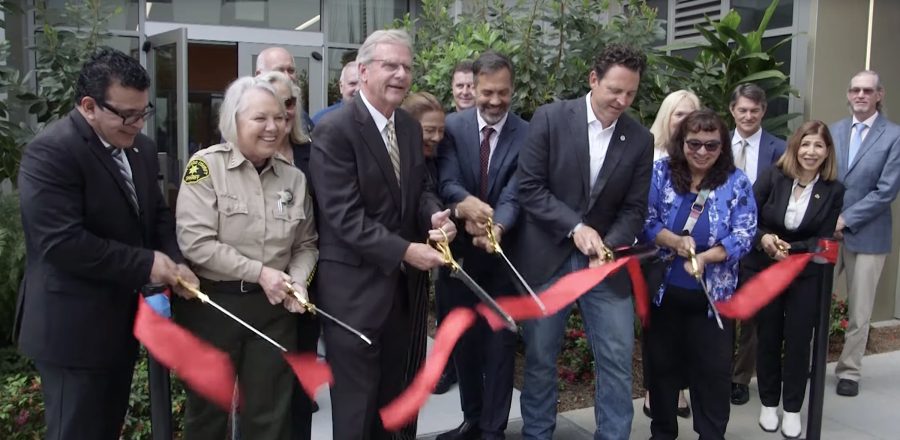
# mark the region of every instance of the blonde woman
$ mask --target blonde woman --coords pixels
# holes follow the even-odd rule
[[[692,92],[685,90],[679,90],[669,94],[661,104],[655,120],[650,129],[654,137],[654,161],[669,155],[666,149],[670,139],[675,132],[678,125],[688,114],[701,108],[699,98]]]

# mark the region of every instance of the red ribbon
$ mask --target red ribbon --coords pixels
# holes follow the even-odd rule
[[[732,296],[726,301],[715,304],[721,316],[735,319],[748,319],[754,316],[761,308],[770,303],[788,287],[816,254],[805,253],[790,255],[783,260],[770,266],[748,281]]]
[[[458,308],[451,311],[442,321],[437,331],[434,344],[431,353],[426,360],[425,364],[405,391],[380,410],[383,425],[387,431],[396,431],[414,419],[433,391],[445,367],[451,353],[458,340],[466,330],[474,324],[477,315],[470,309]]]
[[[318,361],[317,355],[314,353],[284,353],[283,355],[295,374],[306,394],[313,400],[319,387],[326,384],[333,384],[333,378],[331,370],[327,363]]]
[[[195,392],[226,411],[230,411],[235,380],[235,373],[229,357],[226,353],[201,340],[171,321],[157,314],[141,296],[134,326],[134,335],[146,348],[149,353],[161,364],[171,370],[178,376]]]
[[[633,292],[636,312],[644,328],[649,327],[649,319],[650,311],[648,289],[646,282],[641,269],[639,260],[632,258],[627,262],[626,267],[629,273],[633,288]]]
[[[584,269],[565,275],[538,296],[546,307],[546,316],[554,314],[571,304],[610,275],[634,259],[634,257],[628,256],[597,267]],[[530,296],[516,296],[514,297],[504,297],[497,299],[497,304],[515,320],[524,320],[541,318],[545,315]],[[483,304],[479,304],[476,309],[487,321],[490,327],[495,331],[505,327],[505,321]],[[646,287],[644,283],[644,296],[646,299]]]

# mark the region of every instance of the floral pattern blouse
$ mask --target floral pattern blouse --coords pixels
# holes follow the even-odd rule
[[[710,294],[716,302],[727,300],[735,291],[738,280],[738,264],[741,258],[749,252],[757,229],[757,209],[750,180],[741,170],[735,170],[725,183],[710,193],[705,205],[709,218],[709,248],[718,245],[724,246],[727,256],[724,262],[707,264],[704,273],[704,279]],[[693,203],[694,198],[687,194],[680,194],[675,191],[671,178],[668,158],[663,158],[654,163],[649,194],[648,214],[643,231],[643,240],[652,244],[656,237],[664,228],[672,231],[683,226],[673,224],[682,203]],[[663,284],[653,297],[653,301],[657,306],[661,304],[663,293],[668,283],[671,266],[666,271]],[[661,258],[669,260],[674,256],[674,252],[667,248],[660,248],[659,254]]]

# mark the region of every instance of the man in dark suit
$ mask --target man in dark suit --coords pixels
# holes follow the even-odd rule
[[[858,395],[862,360],[867,342],[870,322],[878,283],[887,255],[891,252],[892,234],[891,205],[900,188],[900,126],[888,120],[882,112],[882,102],[885,91],[878,74],[873,71],[862,71],[853,76],[846,95],[853,115],[830,126],[837,151],[839,178],[846,187],[843,208],[836,227],[836,236],[843,239],[839,269],[845,271],[849,308],[849,325],[845,334],[845,343],[834,373],[839,377],[836,393],[843,396],[854,396]]]
[[[733,91],[729,108],[735,123],[735,129],[732,136],[732,150],[736,167],[743,170],[753,184],[768,169],[776,163],[785,150],[785,141],[764,130],[761,125],[767,109],[767,100],[765,90],[753,83],[745,83],[737,86]],[[754,319],[740,320],[740,331],[736,341],[737,347],[733,368],[731,402],[739,406],[749,401],[749,382],[754,373],[756,362],[757,333]]]
[[[493,255],[486,238],[487,220],[493,219],[493,232],[498,241],[514,228],[519,212],[515,174],[520,149],[527,133],[527,122],[509,111],[513,92],[514,76],[513,67],[507,56],[488,50],[473,63],[476,107],[449,115],[446,122],[445,140],[438,150],[438,161],[441,197],[459,222],[465,225],[465,232],[453,245],[453,254],[463,261],[463,267],[492,297],[514,292],[505,264],[499,256]],[[460,397],[464,420],[458,428],[438,436],[437,440],[470,439],[502,439],[507,424],[512,395],[516,334],[506,329],[494,332],[482,320],[466,332],[458,343],[454,358],[459,377]],[[459,280],[451,278],[445,268],[438,279],[436,288],[450,300],[450,307],[474,307],[478,302],[477,297]]]
[[[196,277],[184,264],[174,236],[174,221],[157,185],[158,164],[155,144],[140,132],[146,117],[153,112],[148,100],[149,76],[136,60],[113,49],[102,49],[83,65],[76,86],[76,109],[38,135],[24,150],[18,180],[26,244],[26,270],[17,310],[20,350],[34,360],[42,380],[48,439],[118,439],[127,405],[138,344],[132,334],[139,289],[146,283],[164,283],[175,286],[178,275],[196,284]]]
[[[598,251],[604,246],[611,248],[632,245],[646,218],[653,152],[652,134],[624,113],[634,100],[646,62],[645,55],[631,48],[615,44],[608,46],[596,59],[589,76],[590,92],[584,97],[541,106],[532,117],[527,141],[520,154],[518,173],[519,201],[524,217],[519,222],[516,263],[528,282],[543,289],[563,276],[597,262]],[[627,274],[620,272],[596,286],[577,301],[594,357],[597,382],[595,395],[596,439],[622,439],[629,438],[633,413],[632,398],[633,303]],[[522,434],[525,439],[550,439],[555,428],[558,392],[556,364],[568,315],[572,311],[570,306],[554,315],[523,324],[526,353],[525,377],[521,400],[524,425]]]
[[[401,30],[375,31],[365,40],[358,53],[361,88],[355,99],[323,120],[314,131],[310,168],[320,210],[318,284],[319,301],[322,308],[366,334],[375,343],[370,346],[331,322],[325,321],[324,332],[328,359],[336,381],[331,390],[333,415],[333,437],[340,439],[389,439],[376,412],[402,391],[408,344],[410,296],[426,294],[419,279],[425,271],[443,264],[441,253],[421,241],[426,238],[443,239],[437,228],[427,233],[420,226],[426,224],[445,230],[452,239],[456,230],[449,218],[450,210],[440,211],[440,203],[426,176],[420,124],[399,107],[411,83],[412,46],[408,35]]]

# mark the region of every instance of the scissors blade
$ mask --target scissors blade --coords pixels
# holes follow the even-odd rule
[[[480,286],[461,268],[450,271],[450,276],[461,281],[490,309],[504,320],[507,328],[513,332],[517,331],[517,326],[513,318],[500,307],[493,298],[488,295],[486,291]]]
[[[495,249],[505,262],[507,266],[513,273],[518,282],[523,286],[540,309],[543,315],[547,314],[546,308],[544,304],[538,296],[510,261],[502,250],[498,248]]]
[[[708,290],[705,282],[702,278],[702,276],[696,278],[701,287],[701,288],[705,295],[710,307],[717,322],[719,328],[722,330],[724,329],[720,316],[714,301],[711,295]]]
[[[372,345],[372,341],[361,332],[348,324],[328,313],[322,310],[314,304],[303,298],[295,288],[290,283],[284,282],[286,286],[298,302],[311,313],[320,315],[330,320],[341,327],[357,336],[369,345]]]

